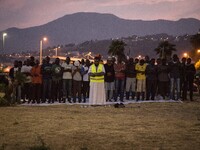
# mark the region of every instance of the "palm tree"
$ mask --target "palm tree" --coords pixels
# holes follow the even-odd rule
[[[191,36],[190,40],[190,44],[191,43],[193,48],[190,53],[190,56],[196,61],[199,57],[199,56],[195,54],[197,54],[197,50],[199,50],[200,48],[200,32],[196,34]]]
[[[126,44],[122,41],[118,40],[114,40],[113,42],[112,40],[111,46],[110,44],[108,54],[115,56],[119,57],[117,58],[125,59],[126,58],[124,52]]]
[[[162,59],[167,59],[169,61],[174,50],[175,52],[176,50],[175,46],[177,45],[172,44],[167,41],[164,41],[160,43],[159,44],[157,48],[155,48],[155,50],[157,54]]]

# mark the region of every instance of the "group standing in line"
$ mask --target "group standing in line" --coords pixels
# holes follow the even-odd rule
[[[180,61],[178,57],[175,53],[170,61],[163,59],[157,59],[145,57],[146,59],[130,58],[124,62],[121,58],[116,59],[113,57],[108,57],[107,62],[104,64],[100,57],[95,57],[94,62],[91,63],[89,59],[72,62],[68,56],[65,61],[61,63],[59,58],[56,58],[54,62],[50,64],[50,59],[48,56],[44,59],[42,64],[40,65],[38,60],[36,60],[32,56],[23,63],[20,61],[14,61],[14,67],[10,69],[9,76],[12,82],[15,81],[17,73],[24,75],[26,79],[24,83],[18,83],[14,90],[15,94],[14,101],[19,103],[23,102],[34,103],[53,103],[57,101],[64,104],[67,100],[70,103],[85,103],[88,98],[91,105],[102,105],[109,101],[122,102],[125,100],[154,100],[157,98],[161,99],[184,100],[188,100],[187,93],[189,89],[189,99],[193,102],[193,88],[194,76],[196,72],[194,65],[192,62],[191,58],[182,58]]]

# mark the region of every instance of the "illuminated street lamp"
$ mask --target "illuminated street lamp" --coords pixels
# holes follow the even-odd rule
[[[2,49],[4,53],[5,42],[5,38],[7,35],[7,33],[3,33],[3,38]]]
[[[39,61],[40,59],[40,64],[42,64],[42,54],[43,52],[42,51],[43,47],[42,49],[43,45],[43,41],[47,41],[47,38],[45,37],[41,40],[40,41],[40,54]]]
[[[58,50],[60,47],[61,46],[55,48],[56,56],[57,58],[58,54]]]
[[[184,53],[183,56],[186,58],[188,58],[188,53]]]
[[[199,50],[198,48],[197,53],[200,53],[200,49]]]

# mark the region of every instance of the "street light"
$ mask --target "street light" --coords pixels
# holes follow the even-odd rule
[[[188,58],[188,53],[184,53],[183,56],[186,58]]]
[[[42,52],[43,54],[42,49],[43,45],[43,41],[47,41],[47,38],[45,37],[41,40],[40,41],[40,56],[39,61],[40,59],[40,64],[42,64]]]
[[[3,38],[2,49],[4,53],[5,40],[6,35],[7,37],[7,33],[3,33]]]
[[[56,53],[56,57],[58,57],[58,50],[60,47],[61,46],[55,48]]]
[[[200,49],[199,50],[198,48],[197,53],[200,53]]]

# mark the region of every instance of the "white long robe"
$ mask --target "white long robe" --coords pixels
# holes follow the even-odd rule
[[[89,100],[89,104],[92,105],[102,105],[106,104],[105,88],[105,83],[103,82],[90,82],[90,87]],[[88,73],[91,72],[91,68],[90,66]],[[105,72],[104,66],[103,68],[103,72]]]

